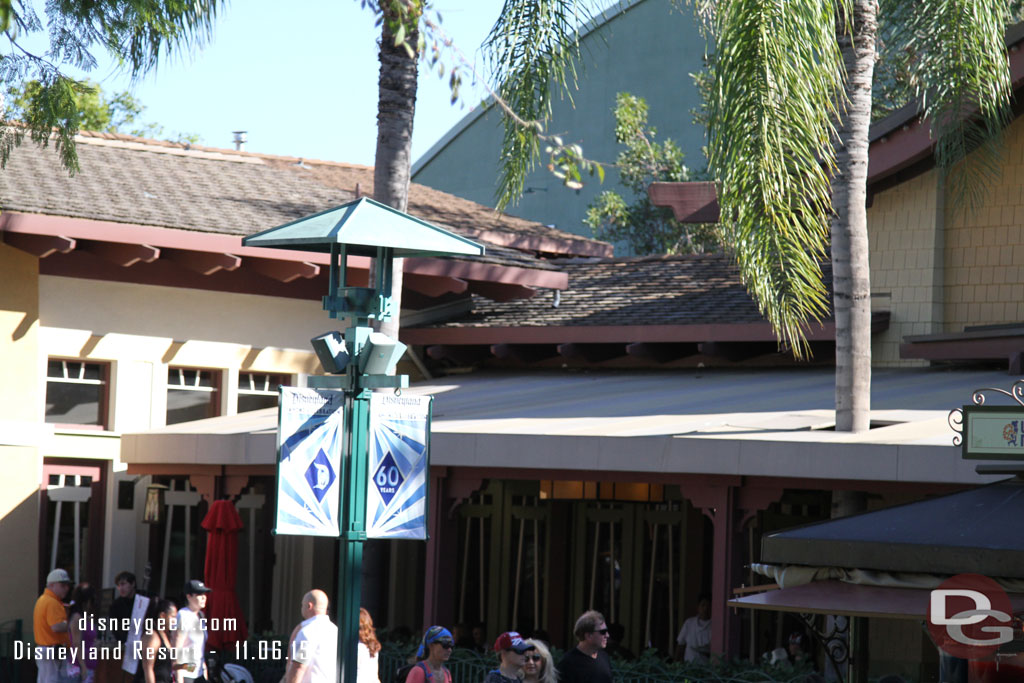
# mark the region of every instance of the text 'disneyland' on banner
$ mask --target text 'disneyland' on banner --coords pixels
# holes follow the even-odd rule
[[[341,461],[344,443],[345,392],[340,390],[282,387],[279,407],[277,501],[274,532],[278,534],[338,537],[339,533],[339,494],[342,472]]]
[[[388,393],[374,393],[371,399],[367,495],[367,537],[373,538],[408,539],[423,540],[427,539],[427,518],[429,457],[430,411],[432,396],[399,396]]]

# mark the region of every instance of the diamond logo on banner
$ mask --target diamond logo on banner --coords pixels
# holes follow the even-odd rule
[[[382,460],[373,478],[374,483],[386,507],[392,500],[405,480],[390,451],[388,451]]]
[[[314,459],[312,460],[305,473],[305,477],[318,501],[321,502],[336,478],[335,472],[331,465],[330,460],[321,448]]]

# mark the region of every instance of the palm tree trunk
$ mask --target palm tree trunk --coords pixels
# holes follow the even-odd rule
[[[407,210],[411,163],[411,142],[417,90],[417,55],[409,53],[403,45],[396,46],[388,15],[389,3],[382,3],[385,10],[379,56],[380,63],[378,113],[378,132],[375,159],[374,182],[374,199],[403,212]],[[394,339],[398,339],[404,259],[395,259],[393,264],[392,287],[393,317],[381,324],[381,331]],[[418,22],[418,13],[408,21],[406,43],[415,50],[419,39],[415,28]]]
[[[847,102],[838,124],[837,167],[831,183],[834,215],[831,232],[831,251],[833,267],[836,352],[835,402],[837,431],[861,431],[869,429],[870,418],[871,346],[871,306],[866,202],[869,132],[871,113],[872,84],[877,28],[878,0],[853,0],[852,36],[841,24],[837,31],[847,73],[846,88]]]

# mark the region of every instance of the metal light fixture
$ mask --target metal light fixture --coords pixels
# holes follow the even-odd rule
[[[168,487],[160,484],[152,484],[147,487],[145,503],[142,522],[149,524],[159,524],[163,518],[163,512],[165,505],[165,492]]]

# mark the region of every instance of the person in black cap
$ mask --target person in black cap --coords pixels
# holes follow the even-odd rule
[[[188,605],[178,611],[178,633],[175,643],[175,649],[178,654],[176,676],[176,683],[182,683],[187,679],[208,678],[204,658],[207,635],[203,610],[206,606],[207,596],[211,591],[202,581],[195,579],[186,582],[183,591]]]

